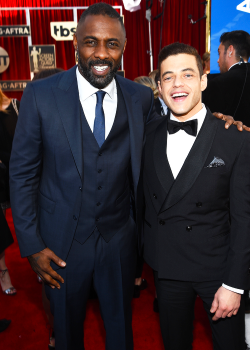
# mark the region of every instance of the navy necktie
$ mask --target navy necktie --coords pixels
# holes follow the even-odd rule
[[[184,122],[178,122],[170,119],[169,121],[168,119],[168,128],[169,134],[173,134],[179,131],[180,129],[183,130],[188,134],[192,136],[196,136],[197,134],[197,119]]]
[[[100,90],[96,92],[97,100],[95,112],[95,116],[94,127],[93,133],[99,146],[100,147],[101,147],[105,140],[105,121],[103,107],[103,100],[106,93],[106,92]]]

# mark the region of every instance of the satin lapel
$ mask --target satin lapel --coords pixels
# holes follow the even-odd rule
[[[140,103],[140,97],[139,93],[135,90],[131,91],[126,85],[125,81],[121,77],[117,76],[117,81],[121,89],[125,102],[127,110],[129,126],[130,136],[130,146],[131,160],[133,179],[135,197],[137,193],[137,187],[139,179],[140,171],[141,159],[143,144],[144,129],[144,125],[142,107]]]
[[[166,152],[167,148],[167,122],[169,115],[168,113],[168,116],[164,118],[163,122],[159,124],[155,132],[154,139],[154,149],[153,154],[155,169],[159,180],[167,195],[174,181],[174,178],[168,161]]]
[[[63,125],[67,138],[79,175],[82,179],[83,164],[82,143],[81,118],[80,120],[80,103],[75,68],[68,70],[63,77],[59,82],[58,86],[53,88],[53,91],[60,117],[62,121]]]
[[[194,184],[202,169],[208,156],[210,150],[216,133],[218,123],[215,117],[208,111],[204,122],[195,142],[180,171],[160,211],[162,213],[182,199]]]

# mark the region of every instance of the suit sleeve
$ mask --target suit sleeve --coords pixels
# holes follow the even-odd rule
[[[34,89],[31,82],[26,88],[23,95],[20,107],[20,111],[17,124],[14,138],[10,163],[10,193],[12,212],[17,237],[22,257],[29,256],[42,250],[46,247],[40,235],[37,217],[38,195],[39,182],[42,163],[42,144],[41,125],[35,97]]]
[[[249,271],[250,263],[250,162],[249,158],[250,154],[250,135],[246,133],[244,141],[239,154],[232,171],[230,182],[230,213],[231,219],[230,242],[230,246],[228,254],[227,265],[223,281],[227,285],[239,289],[249,289],[250,287],[249,283],[250,279]]]

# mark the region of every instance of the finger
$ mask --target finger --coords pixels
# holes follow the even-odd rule
[[[239,308],[238,308],[233,311],[233,315],[236,315],[238,312]]]
[[[66,266],[66,263],[53,252],[51,251],[50,255],[50,259],[59,266],[64,267]]]
[[[240,131],[243,131],[243,123],[240,121],[234,121],[234,123],[232,123],[238,127],[236,128]]]
[[[232,118],[233,119],[228,118],[226,119],[225,128],[228,129],[233,123],[234,125],[234,119]]]
[[[54,270],[50,267],[46,272],[46,273],[52,277],[54,279],[62,283],[64,283],[64,279]]]
[[[223,311],[224,310],[222,310],[219,308],[218,308],[215,314],[212,319],[214,321],[216,321],[222,317]]]
[[[250,132],[250,127],[248,127],[245,125],[243,125],[243,129],[249,132]]]
[[[217,310],[219,306],[217,298],[215,297],[212,303],[210,311],[211,313],[215,313]]]
[[[232,317],[234,310],[232,310],[232,311],[228,313],[227,317],[230,317],[228,318]]]
[[[46,273],[43,274],[44,282],[52,287],[60,289],[61,288],[59,283],[48,274]]]
[[[213,115],[219,119],[223,119],[224,114],[223,116],[223,114],[218,112],[214,112]]]

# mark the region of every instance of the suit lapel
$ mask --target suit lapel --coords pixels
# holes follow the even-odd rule
[[[131,90],[131,86],[127,86],[126,82],[127,81],[117,75],[116,79],[121,89],[125,102],[127,110],[129,126],[130,138],[130,144],[131,162],[133,179],[135,198],[137,194],[137,187],[140,173],[141,157],[143,145],[144,127],[141,104],[139,103],[140,99],[139,93],[135,89]]]
[[[167,197],[160,211],[162,213],[182,199],[194,184],[202,169],[208,156],[210,150],[216,133],[218,123],[215,117],[208,111],[205,119],[196,140],[179,173],[169,192]]]
[[[166,152],[167,148],[167,123],[168,117],[164,117],[162,122],[160,123],[156,129],[154,137],[154,145],[153,156],[155,169],[159,180],[166,193],[168,193],[174,181],[174,178],[168,161]],[[168,115],[169,117],[169,112]]]
[[[64,73],[56,88],[54,86],[53,91],[59,113],[67,138],[79,175],[82,179],[83,164],[82,141],[81,121],[80,112],[80,106],[79,95],[76,76],[76,67],[75,67]]]

